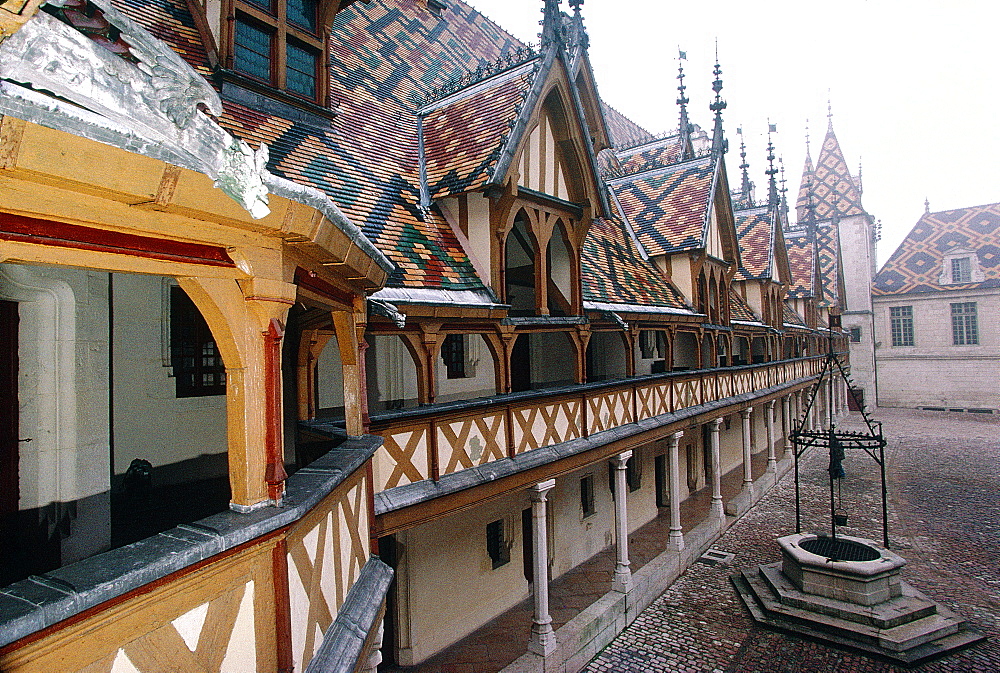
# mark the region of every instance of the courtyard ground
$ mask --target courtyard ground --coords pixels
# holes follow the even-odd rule
[[[1000,416],[882,409],[873,416],[884,423],[890,503],[889,531],[891,548],[909,561],[902,578],[968,620],[971,626],[988,637],[984,642],[917,667],[918,672],[1000,672]],[[588,665],[587,672],[768,673],[878,672],[904,670],[882,660],[759,627],[753,623],[728,579],[737,569],[781,560],[775,538],[795,531],[794,477],[791,473],[716,542],[713,548],[736,554],[731,566],[695,564]],[[850,526],[841,532],[881,541],[881,498],[877,465],[863,452],[850,452],[844,462],[847,478],[842,482],[840,508],[848,514]],[[802,462],[803,532],[827,532],[829,525],[829,488],[825,470],[828,457],[815,451]],[[863,419],[857,413],[841,426],[858,428]]]

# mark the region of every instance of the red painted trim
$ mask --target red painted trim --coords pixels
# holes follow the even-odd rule
[[[161,238],[116,232],[90,227],[28,217],[0,212],[0,240],[4,240],[127,255],[155,259],[227,267],[236,267],[224,247],[176,241]]]
[[[297,267],[294,276],[294,280],[295,284],[303,288],[311,291],[319,295],[347,306],[353,306],[354,294],[342,290],[323,280],[314,273],[301,267]]]
[[[289,581],[287,561],[287,542],[285,538],[280,538],[272,551],[272,564],[275,605],[275,624],[277,668],[279,673],[292,673],[294,666],[292,642],[292,632]]]
[[[284,482],[287,477],[284,467],[283,451],[279,444],[281,436],[281,402],[280,398],[281,386],[280,355],[281,343],[284,332],[283,327],[277,319],[272,318],[267,332],[263,333],[264,344],[265,386],[265,452],[266,462],[265,477],[269,499],[280,503],[284,488]]]

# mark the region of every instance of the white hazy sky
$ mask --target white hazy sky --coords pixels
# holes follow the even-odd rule
[[[926,197],[933,212],[1000,201],[1000,58],[997,51],[1000,4],[989,0],[827,0],[721,0],[685,3],[662,0],[587,0],[581,9],[591,38],[590,53],[602,98],[630,118],[654,133],[676,129],[678,120],[676,81],[678,47],[688,53],[685,70],[692,121],[710,130],[713,121],[709,108],[716,39],[723,71],[726,133],[731,142],[727,162],[731,185],[739,185],[739,142],[735,128],[742,126],[758,198],[766,196],[765,151],[768,119],[778,127],[773,141],[785,164],[790,198],[794,204],[804,160],[807,118],[814,162],[827,129],[827,98],[831,98],[835,131],[853,175],[863,163],[863,205],[884,227],[877,257],[881,266],[922,214]],[[543,0],[466,0],[521,40],[536,43]]]

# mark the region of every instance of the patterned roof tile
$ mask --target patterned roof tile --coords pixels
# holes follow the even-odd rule
[[[846,217],[864,214],[860,192],[854,179],[851,174],[831,124],[829,127],[814,170],[808,175],[804,170],[803,179],[804,195],[801,188],[797,206],[797,211],[800,223],[809,218],[809,207],[813,210],[816,220],[827,220],[836,217]]]
[[[841,269],[839,261],[840,253],[839,226],[832,222],[828,224],[822,224],[816,227],[816,261],[820,286],[818,301],[819,306],[834,308],[840,306],[840,275]]]
[[[943,290],[957,290],[1000,287],[1000,203],[924,214],[875,277],[872,290],[874,295],[890,295]],[[966,284],[941,284],[942,272],[948,280],[950,269],[944,269],[945,254],[959,250],[974,251],[983,280]]]
[[[618,152],[622,175],[628,175],[651,170],[675,164],[682,159],[682,147],[675,135],[667,138]]]
[[[783,323],[787,325],[794,325],[805,328],[806,326],[805,320],[794,311],[787,303],[783,303]]]
[[[731,319],[748,322],[761,322],[759,317],[756,316],[753,311],[741,295],[731,288],[729,293],[730,301],[730,311]]]
[[[614,108],[602,101],[602,106],[612,145],[616,148],[632,147],[653,141],[655,137],[648,131],[632,121]]]
[[[705,221],[712,192],[715,164],[710,156],[654,171],[635,175],[610,183],[614,194],[643,246],[652,256],[704,247]]]
[[[771,277],[772,260],[774,243],[773,238],[774,229],[771,215],[765,205],[752,209],[742,210],[735,212],[737,236],[739,240],[741,265],[734,280],[751,280],[767,279]]]
[[[791,277],[791,283],[786,296],[791,299],[809,297],[814,297],[815,257],[814,246],[809,234],[788,232],[785,237]]]

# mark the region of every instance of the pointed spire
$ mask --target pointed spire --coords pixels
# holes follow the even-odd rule
[[[581,7],[584,3],[584,0],[569,0],[568,4],[572,7],[574,13],[572,19],[572,29],[573,33],[570,37],[569,42],[569,47],[580,47],[585,50],[589,48],[589,36],[585,28],[581,11]]]
[[[828,121],[828,132],[833,130],[832,123],[832,105],[830,91],[828,88],[828,115],[827,113]]]
[[[925,214],[930,214],[929,199],[930,198],[925,197],[925,204],[924,202],[925,208]]]
[[[787,224],[788,219],[789,209],[787,198],[787,192],[788,190],[786,185],[785,170],[783,159],[780,155],[778,159],[780,168],[780,182],[781,186],[779,190],[780,194],[780,199],[779,210]]]
[[[809,123],[806,119],[806,129],[805,133],[806,145],[806,154],[804,162],[801,181],[796,203],[796,218],[798,223],[805,223],[809,218],[811,209],[814,209],[814,203],[812,199],[812,190],[814,169],[810,152],[810,146]]]
[[[710,106],[710,110],[715,113],[715,123],[713,135],[712,148],[713,153],[720,155],[728,152],[728,142],[724,139],[724,135],[722,121],[722,111],[727,108],[727,103],[721,99],[721,92],[723,85],[721,78],[721,68],[718,56],[718,46],[716,42],[716,61],[713,72],[715,76],[712,88],[715,93],[715,97],[714,101]]]
[[[741,161],[740,168],[742,172],[741,193],[741,200],[745,206],[753,206],[752,192],[754,185],[750,182],[748,171],[749,165],[746,160],[746,148],[741,127],[736,131],[740,136],[740,153]]]
[[[686,52],[679,50],[678,65],[678,74],[677,78],[679,82],[678,88],[679,96],[676,103],[680,106],[680,113],[679,136],[682,147],[681,152],[681,160],[689,159],[693,153],[691,134],[691,125],[689,121],[687,110],[687,104],[691,101],[685,96],[684,74],[682,60],[686,60]]]
[[[858,191],[859,195],[863,195],[863,181],[862,172],[863,166],[860,155],[859,158],[859,164],[858,173],[856,181]]]
[[[558,42],[561,38],[562,28],[561,23],[560,0],[544,0],[542,12],[543,14],[543,20],[539,23],[542,27],[542,32],[540,36],[541,45],[543,49]]]
[[[771,133],[776,131],[776,125],[768,123],[768,137],[767,152],[768,168],[765,172],[768,177],[768,208],[773,210],[778,204],[778,194],[775,177],[778,171],[774,165],[775,156]]]

